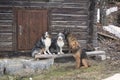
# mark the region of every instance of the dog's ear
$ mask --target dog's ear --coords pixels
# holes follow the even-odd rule
[[[63,33],[66,32],[66,28],[64,28],[63,31]]]
[[[70,33],[69,28],[65,28],[63,33],[64,35],[68,35]]]
[[[69,32],[68,31],[68,29],[66,28],[64,28],[63,33]]]
[[[45,33],[42,33],[42,38],[45,39]]]

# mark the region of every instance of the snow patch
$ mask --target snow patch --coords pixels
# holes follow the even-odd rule
[[[118,7],[112,7],[106,10],[106,15],[108,15],[112,13],[113,12],[118,11]]]
[[[113,25],[109,25],[107,26],[103,26],[103,29],[113,34],[117,37],[120,38],[120,27]]]
[[[101,79],[104,80],[120,80],[120,73],[117,73],[112,76],[105,79]]]
[[[97,21],[99,24],[100,20],[100,9],[98,7],[97,12]]]

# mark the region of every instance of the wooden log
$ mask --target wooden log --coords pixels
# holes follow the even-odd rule
[[[62,13],[60,12],[67,14],[71,13],[76,14],[76,13],[79,14],[88,14],[86,10],[82,9],[71,9],[65,8],[61,8],[57,9],[59,8],[55,8],[51,10],[51,13]]]
[[[13,31],[12,27],[14,26],[11,25],[0,25],[0,32],[12,32]]]
[[[35,55],[35,59],[40,59],[47,58],[51,58],[55,59],[56,58],[69,57],[73,56],[73,54],[68,54],[70,53],[66,54],[51,54],[53,55],[45,54],[37,54]],[[85,53],[89,56],[100,56],[101,58],[101,60],[106,60],[106,55],[105,51],[90,51]]]
[[[35,59],[42,58],[55,58],[68,57],[73,56],[73,54],[51,54],[53,55],[45,54],[36,54],[35,57]]]
[[[73,22],[78,21],[83,21],[88,19],[88,16],[86,15],[82,15],[72,14],[74,15],[70,14],[52,14],[51,17],[52,15],[52,20],[56,21],[55,20],[64,21],[75,21]],[[73,19],[74,20],[72,20],[72,19]]]
[[[65,25],[66,27],[69,27],[69,25],[76,25],[76,24],[80,26],[84,26],[88,24],[87,22],[84,21],[84,19],[82,19],[82,21],[78,21],[76,20],[74,21],[73,20],[71,21],[69,20],[69,17],[68,20],[65,21],[65,20],[60,21],[60,20],[57,20],[57,19],[54,20],[53,21],[51,21],[51,23],[52,25]],[[59,19],[61,19],[61,17]],[[70,24],[68,25],[68,24]],[[53,17],[54,18],[54,17]],[[56,17],[55,18],[56,18]],[[67,25],[68,25],[68,26]]]
[[[0,51],[12,51],[13,49],[13,42],[0,42]]]
[[[8,42],[12,42],[12,35],[14,34],[10,33],[0,33],[0,42],[6,42],[4,41]]]
[[[97,33],[97,34],[105,37],[108,38],[116,40],[118,39],[113,36],[100,32]]]
[[[66,54],[51,54],[53,55],[45,54],[37,54],[35,55],[35,59],[42,58],[55,58],[68,57],[73,56],[73,54],[72,53],[68,53]],[[93,55],[105,55],[105,51],[88,51],[90,52],[86,52],[86,53],[88,56]]]

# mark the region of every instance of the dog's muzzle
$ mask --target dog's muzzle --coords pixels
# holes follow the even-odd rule
[[[58,37],[59,42],[60,41],[63,41],[63,38],[62,37]]]

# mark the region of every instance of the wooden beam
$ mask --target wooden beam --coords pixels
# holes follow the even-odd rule
[[[50,54],[52,55],[48,54],[36,54],[35,57],[35,59],[42,58],[57,58],[66,57],[70,57],[74,55],[72,54]]]
[[[105,37],[108,38],[116,40],[118,39],[113,36],[100,32],[97,33],[97,34]]]
[[[37,54],[35,55],[35,59],[48,58],[55,58],[53,59],[57,58],[68,57],[72,57],[74,55],[72,53],[68,53],[66,54],[50,54],[52,55],[46,54]],[[97,56],[97,55],[101,57],[102,60],[105,60],[106,59],[106,55],[105,51],[89,51],[91,52],[86,52],[87,55],[90,56],[92,55]]]

